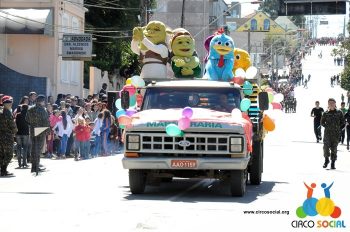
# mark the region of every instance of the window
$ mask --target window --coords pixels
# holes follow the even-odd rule
[[[257,20],[256,19],[252,19],[251,22],[251,31],[256,31],[257,29]]]
[[[72,33],[79,33],[81,32],[80,28],[80,24],[79,20],[75,17],[72,17]]]
[[[264,22],[264,30],[270,30],[270,20],[269,19],[265,19]]]

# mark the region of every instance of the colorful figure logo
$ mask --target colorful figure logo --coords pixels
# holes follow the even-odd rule
[[[298,207],[296,211],[296,215],[300,218],[304,218],[307,216],[315,216],[319,214],[323,216],[330,216],[333,218],[338,218],[341,214],[341,209],[337,206],[335,206],[335,204],[330,198],[330,189],[332,186],[334,182],[328,186],[327,185],[326,183],[322,183],[321,186],[323,188],[325,197],[319,199],[312,197],[314,188],[316,188],[316,184],[312,182],[311,186],[309,186],[304,182],[305,187],[306,185],[307,191],[307,199],[304,201],[302,206]]]

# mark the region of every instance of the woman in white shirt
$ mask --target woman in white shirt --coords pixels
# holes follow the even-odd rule
[[[59,136],[61,141],[60,144],[60,148],[58,154],[58,156],[64,159],[67,147],[67,142],[72,132],[73,128],[73,124],[70,116],[64,111],[61,112],[62,120],[57,123],[54,127],[53,129],[54,131],[57,127],[58,129],[58,136]]]

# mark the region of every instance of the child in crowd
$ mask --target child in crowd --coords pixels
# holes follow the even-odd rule
[[[51,128],[50,133],[48,136],[48,155],[47,157],[51,159],[54,153],[54,140],[55,134],[53,129],[56,125],[58,122],[62,120],[62,118],[60,115],[60,111],[55,109],[51,115],[49,115],[50,126]],[[57,145],[56,146],[57,148]]]
[[[61,111],[61,114],[62,120],[56,123],[56,124],[53,128],[54,132],[58,127],[58,136],[59,136],[61,141],[59,150],[58,157],[59,158],[65,159],[66,157],[65,155],[67,147],[67,142],[72,132],[73,126],[73,124],[70,117],[69,118],[67,114],[65,111]],[[54,158],[56,158],[55,155]]]
[[[103,121],[103,114],[104,113],[100,112],[94,122],[94,124],[93,135],[95,136],[94,149],[92,153],[93,157],[97,157],[100,155],[101,149],[101,129]]]
[[[91,130],[90,126],[86,124],[85,119],[82,117],[80,117],[77,119],[78,123],[74,130],[74,131],[76,135],[76,143],[77,147],[79,150],[79,152],[81,159],[89,159],[90,142]],[[76,154],[75,160],[78,160],[78,156]]]

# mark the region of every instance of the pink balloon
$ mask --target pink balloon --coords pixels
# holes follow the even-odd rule
[[[239,85],[242,85],[244,83],[245,79],[243,77],[237,76],[233,78],[233,82]]]
[[[191,118],[193,115],[193,111],[191,107],[185,107],[182,112],[182,116],[187,118]]]
[[[130,117],[126,115],[123,115],[119,117],[118,120],[118,121],[120,125],[124,125],[126,126],[130,125],[132,120],[131,117]]]
[[[273,90],[273,89],[269,87],[264,90],[267,92],[271,92],[272,94]]]
[[[178,127],[182,130],[185,130],[189,128],[191,123],[191,122],[190,118],[186,117],[181,117],[183,118],[179,119],[178,123]]]
[[[129,96],[133,96],[136,92],[136,87],[132,85],[128,84],[130,85],[125,85],[122,90],[124,91],[128,91],[129,92]],[[121,93],[120,91],[120,95],[121,97]]]
[[[271,105],[272,103],[273,109],[278,109],[278,110],[282,109],[282,105],[281,104],[276,102],[272,102]]]

